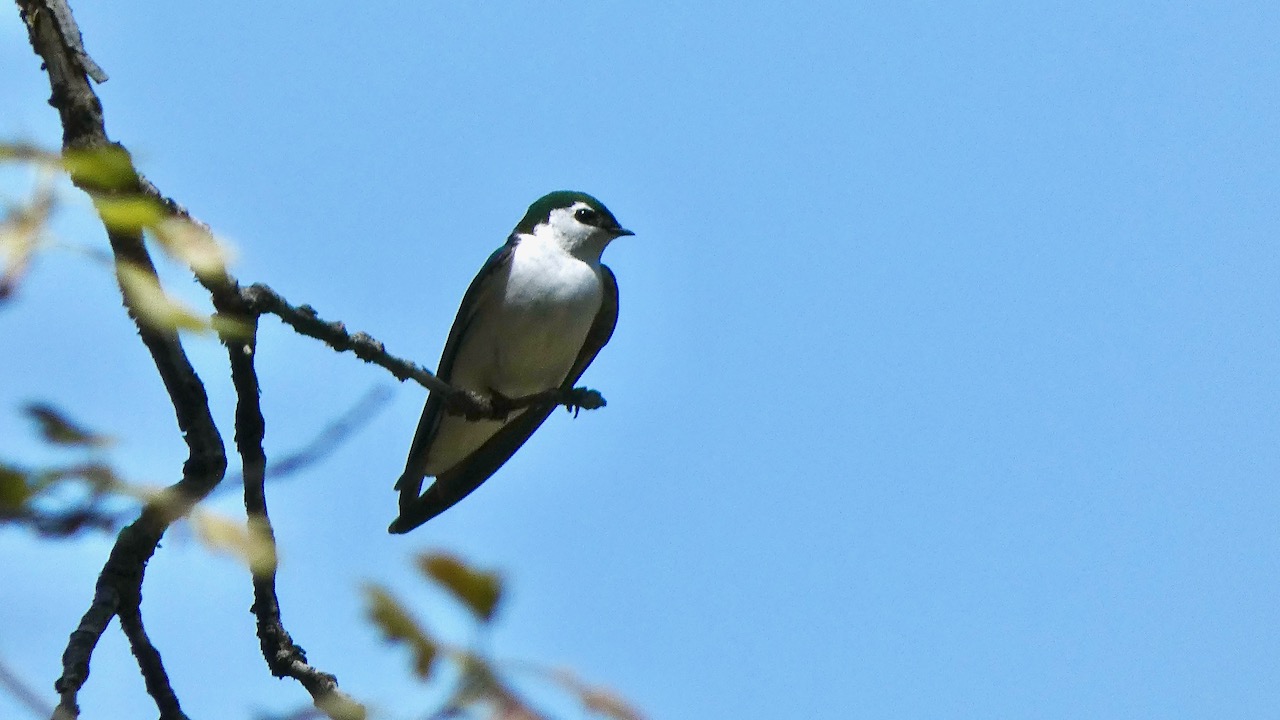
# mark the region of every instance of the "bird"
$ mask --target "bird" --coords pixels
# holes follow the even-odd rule
[[[435,373],[444,383],[492,398],[495,408],[505,401],[553,389],[570,390],[614,333],[618,315],[618,284],[612,271],[600,261],[603,250],[616,238],[632,235],[599,200],[583,192],[562,190],[549,193],[532,203],[509,237],[486,261],[464,294]],[[542,404],[513,410],[502,419],[470,419],[445,411],[445,394],[432,390],[429,395],[409,451],[404,471],[394,487],[400,493],[399,514],[387,530],[395,535],[409,532],[458,503],[497,471],[547,419],[556,405]],[[433,485],[421,492],[426,477],[434,477]]]

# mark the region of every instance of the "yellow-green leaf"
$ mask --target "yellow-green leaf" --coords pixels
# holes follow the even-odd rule
[[[208,281],[219,281],[225,279],[227,266],[233,258],[233,253],[229,246],[219,240],[205,228],[187,219],[178,217],[167,217],[156,224],[152,229],[154,236],[166,253],[190,267],[195,274]]]
[[[109,145],[99,148],[67,151],[64,155],[63,166],[71,174],[73,181],[101,190],[124,190],[134,188],[137,184],[137,175],[128,152],[118,145]]]
[[[276,570],[277,564],[276,544],[267,525],[260,518],[251,518],[246,524],[207,513],[199,513],[191,518],[198,538],[209,548],[233,555],[245,562],[255,576],[268,575]]]
[[[425,573],[457,598],[481,621],[487,622],[492,619],[502,595],[503,585],[500,575],[495,572],[475,570],[456,557],[446,553],[427,553],[418,557],[418,564]]]
[[[208,332],[211,326],[209,317],[197,313],[181,302],[165,293],[154,274],[130,263],[117,263],[117,274],[128,305],[142,322],[151,328],[170,331],[185,330]]]
[[[415,673],[424,680],[430,677],[438,650],[436,642],[419,624],[405,608],[384,588],[372,584],[366,586],[364,590],[367,604],[367,612],[371,620],[381,629],[388,640],[407,644],[413,652]]]
[[[24,409],[26,414],[38,423],[42,437],[48,442],[63,445],[94,447],[101,447],[111,444],[114,440],[110,437],[92,432],[74,422],[52,406],[42,403],[29,403]]]
[[[0,465],[0,511],[10,513],[21,508],[35,493],[29,481],[27,473],[9,465]]]
[[[256,331],[256,324],[251,320],[246,320],[236,317],[220,313],[214,313],[210,319],[210,325],[212,329],[225,339],[246,342],[252,341]]]
[[[127,195],[125,196],[100,196],[95,199],[95,205],[104,223],[109,229],[128,232],[137,232],[157,225],[166,215],[166,211],[159,201],[145,195]]]

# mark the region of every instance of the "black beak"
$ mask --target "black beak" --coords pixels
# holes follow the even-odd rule
[[[634,232],[624,228],[619,227],[612,230],[615,237],[628,236],[633,236],[636,234]]]

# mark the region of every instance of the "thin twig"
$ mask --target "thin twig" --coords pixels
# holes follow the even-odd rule
[[[472,420],[503,419],[516,410],[535,406],[562,405],[576,414],[582,409],[592,410],[604,407],[607,403],[599,393],[587,388],[551,389],[519,398],[501,398],[450,385],[417,363],[389,354],[383,343],[364,332],[349,333],[343,322],[322,320],[314,308],[306,304],[295,306],[267,285],[258,282],[244,289],[237,279],[224,271],[221,277],[197,276],[197,280],[212,294],[216,306],[237,307],[256,315],[273,314],[301,335],[321,340],[338,352],[351,352],[364,361],[384,368],[400,381],[411,379],[426,389],[444,395],[446,411]],[[164,194],[151,182],[139,173],[139,189],[141,194],[159,203],[170,213],[211,234],[210,227],[190,213],[186,207]],[[239,299],[230,297],[230,293],[239,293]]]
[[[354,433],[367,423],[388,402],[392,395],[388,385],[378,384],[369,389],[353,406],[325,426],[312,440],[296,450],[284,454],[269,464],[266,469],[266,478],[273,481],[281,479],[320,462],[340,446]]]
[[[300,334],[319,339],[338,352],[351,351],[362,360],[383,367],[399,380],[411,379],[429,390],[443,394],[446,399],[446,409],[472,420],[489,419],[502,419],[515,410],[536,406],[563,405],[571,409],[597,409],[605,405],[604,399],[597,392],[582,388],[563,390],[556,388],[518,398],[498,398],[449,385],[420,365],[387,353],[382,343],[363,332],[349,333],[342,322],[323,320],[310,305],[294,306],[265,284],[255,284],[240,291],[248,307],[257,313],[275,315]]]
[[[412,379],[428,389],[448,394],[457,392],[452,387],[418,364],[388,354],[383,344],[363,332],[349,333],[343,323],[326,321],[320,318],[314,309],[307,305],[293,306],[267,285],[255,284],[242,290],[241,294],[249,308],[257,314],[273,314],[301,334],[321,340],[338,352],[351,351],[360,359],[384,368],[399,380]]]
[[[356,432],[371,419],[374,415],[391,397],[389,386],[381,384],[372,387],[352,406],[326,425],[310,440],[300,447],[284,453],[268,464],[264,474],[267,481],[284,479],[321,462],[340,447]],[[242,484],[243,477],[240,472],[228,470],[226,481],[215,491],[215,495]]]
[[[0,657],[0,686],[4,687],[12,697],[17,700],[34,714],[41,717],[50,717],[54,711],[54,707],[44,700],[39,693],[19,677],[17,673],[12,670],[4,659]]]
[[[68,6],[64,3],[49,3],[49,7],[52,12],[60,34],[66,48],[87,76],[99,85],[109,80],[107,75],[88,54],[84,49],[82,36]]]

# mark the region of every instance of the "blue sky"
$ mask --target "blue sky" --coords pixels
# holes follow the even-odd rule
[[[1280,341],[1280,134],[1280,9],[1274,3],[742,3],[314,4],[304,16],[281,6],[77,5],[89,52],[113,77],[100,88],[111,135],[132,149],[143,172],[239,248],[237,271],[433,367],[466,284],[535,198],[552,188],[597,194],[636,235],[605,253],[622,286],[619,331],[583,380],[606,395],[610,407],[575,420],[559,412],[501,472],[466,502],[407,537],[386,536],[398,476],[425,394],[410,385],[325,464],[272,488],[286,622],[314,661],[393,718],[415,717],[439,689],[415,687],[401,652],[384,647],[362,617],[359,583],[372,579],[396,587],[441,634],[466,639],[465,620],[415,576],[407,558],[426,548],[447,548],[507,574],[511,594],[491,643],[499,654],[571,666],[620,692],[656,718],[1270,717],[1279,713],[1280,583]],[[0,432],[6,457],[48,460],[17,408],[31,397],[51,401],[122,440],[112,457],[140,481],[171,482],[184,456],[167,403],[105,272],[71,252],[42,256],[17,300],[1,309]],[[177,530],[150,566],[143,607],[189,713],[226,718],[305,703],[301,689],[268,678],[253,637],[244,571]],[[110,539],[46,544],[8,528],[0,653],[48,690]],[[295,448],[386,376],[288,332],[266,319],[259,356],[270,455]],[[60,135],[38,64],[13,13],[0,21],[0,137],[56,144]],[[108,631],[81,702],[98,717],[146,716],[148,703],[119,632]],[[233,397],[216,343],[189,342],[229,436]],[[57,228],[66,240],[102,245],[86,204],[69,191]],[[198,300],[195,286],[170,267],[173,290]],[[8,172],[3,186],[12,198],[24,177]],[[210,505],[234,514],[234,493]]]

